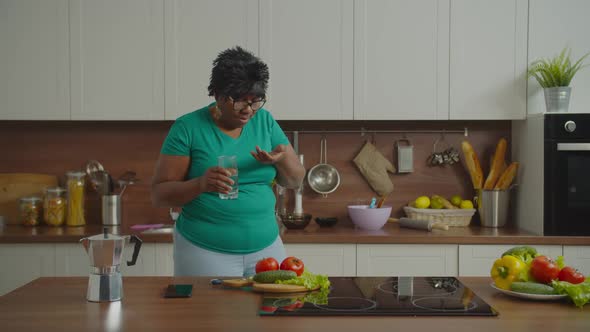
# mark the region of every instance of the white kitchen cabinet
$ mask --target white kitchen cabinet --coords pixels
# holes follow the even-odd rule
[[[269,66],[270,78],[267,107],[276,119],[285,120],[353,120],[353,0],[333,0],[325,1],[303,0],[260,0],[260,56]]]
[[[356,248],[356,244],[285,244],[286,252],[288,256],[294,256],[300,258],[304,263],[305,267],[314,273],[319,274],[325,274],[329,276],[355,276],[357,272]]]
[[[173,120],[184,114],[188,113],[205,106],[215,100],[207,95],[213,60],[220,52],[233,46],[240,46],[258,54],[258,1],[254,0],[235,1],[229,0],[166,0],[164,4],[165,38],[165,58],[166,68],[165,77],[166,95],[165,116],[166,120]]]
[[[160,120],[164,118],[164,0],[128,0],[124,1],[112,0],[97,1],[87,0],[71,0],[69,10],[70,26],[71,108],[71,120]]]
[[[450,47],[450,120],[469,120],[524,119],[526,115],[527,32],[528,0],[451,0]]]
[[[408,245],[394,244],[357,244],[357,276],[456,276],[458,271],[458,245],[428,245],[412,244]]]
[[[354,120],[415,120],[448,119],[449,77],[449,0],[426,0],[422,1],[402,0],[356,0],[354,11]]]
[[[590,46],[588,32],[590,28],[590,21],[587,16],[590,11],[590,1],[584,0],[536,0],[530,1],[529,16],[528,61],[530,63],[540,58],[551,58],[559,54],[563,48],[567,46],[571,48],[571,59],[576,62],[582,55],[590,52]],[[579,71],[571,82],[572,92],[570,102],[569,111],[577,113],[590,113],[590,94],[586,92],[590,91],[590,70],[586,68]],[[528,114],[542,113],[546,111],[543,90],[534,78],[530,78],[528,84]],[[585,63],[589,63],[590,59],[586,58]]]
[[[39,0],[33,1],[11,0],[1,0],[0,5],[0,120],[70,120],[70,94],[68,18],[68,0]]]
[[[173,248],[173,243],[155,243],[155,262],[156,270],[155,275],[160,276],[173,276],[174,274]]]
[[[563,246],[563,257],[564,255],[566,265],[576,268],[586,276],[590,276],[590,246]]]
[[[47,276],[55,276],[55,246],[50,244],[0,244],[0,266],[2,266],[0,273],[0,296],[26,284],[31,281],[40,277]]]
[[[512,245],[459,245],[459,276],[490,276],[490,270],[495,260],[500,257],[502,253],[509,249],[519,245],[516,244]],[[563,254],[563,250],[561,245],[530,245],[533,247],[540,253],[548,256],[554,258]]]

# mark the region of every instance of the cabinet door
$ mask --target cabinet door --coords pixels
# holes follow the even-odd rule
[[[563,255],[565,259],[566,264],[576,268],[586,276],[590,276],[590,246],[563,246]]]
[[[320,274],[325,274],[329,276],[356,276],[356,244],[285,244],[286,251],[288,256],[294,256],[299,258],[304,262],[305,268],[313,273]]]
[[[451,5],[450,44],[450,119],[455,120],[480,119],[524,119],[526,115],[527,30],[528,0],[452,0]]]
[[[425,0],[421,1],[403,0],[356,0],[354,11],[354,119],[367,120],[413,120],[448,119],[449,31],[449,0]]]
[[[165,75],[166,89],[166,107],[165,118],[171,120],[205,106],[215,100],[207,95],[213,60],[220,52],[233,46],[240,46],[258,54],[258,1],[254,0],[235,1],[229,0],[168,0],[164,2],[165,8],[165,50],[166,71]]]
[[[0,5],[0,120],[70,120],[69,90],[68,17],[67,0],[39,0],[33,1],[11,0],[1,0]]]
[[[501,254],[507,250],[518,245],[459,245],[459,276],[490,276],[490,270],[495,260],[500,257]],[[540,253],[547,255],[555,259],[558,256],[563,254],[562,246],[558,245],[530,245],[533,247]]]
[[[102,1],[82,0],[71,0],[70,4],[71,64],[72,90],[72,120],[156,120],[164,118],[164,54],[163,0],[106,0]]]
[[[359,244],[357,247],[357,276],[457,276],[457,245],[400,245],[378,244],[380,245]]]
[[[55,260],[56,272],[56,276],[88,276],[90,272],[90,265],[89,258],[83,246],[79,243],[63,243],[59,244],[56,244],[56,255]]]
[[[173,246],[173,244],[169,243],[155,243],[155,249],[156,261],[155,266],[156,270],[155,275],[160,276],[173,276],[174,274]]]
[[[571,60],[576,61],[583,55],[590,52],[590,46],[588,32],[590,28],[590,21],[587,16],[590,11],[590,1],[582,0],[555,1],[551,0],[530,0],[529,19],[528,57],[529,63],[540,58],[550,58],[559,54],[563,48],[567,46],[571,48]],[[590,70],[586,68],[579,71],[571,82],[572,92],[570,100],[569,112],[578,113],[590,113]],[[528,82],[528,113],[542,113],[546,111],[543,90],[535,79],[531,78]],[[586,58],[585,63],[590,63],[590,59]]]
[[[55,275],[55,246],[48,244],[2,244],[0,247],[0,265],[3,269],[0,273],[0,296],[26,284],[31,281],[40,277]]]
[[[260,10],[260,54],[262,59],[268,63],[271,77],[268,93],[268,104],[264,107],[271,111],[276,119],[285,120],[353,120],[353,114],[352,68],[353,54],[353,0],[331,0],[325,1],[303,0],[262,0]]]

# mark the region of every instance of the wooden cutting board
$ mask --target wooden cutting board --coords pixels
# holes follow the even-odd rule
[[[312,291],[319,289],[319,286],[314,289],[307,289],[306,287],[298,285],[273,284],[253,283],[252,287],[253,291],[257,292],[268,293],[296,293]]]
[[[20,197],[35,195],[42,197],[45,188],[51,186],[57,186],[58,180],[56,176],[44,174],[22,173],[0,173],[0,214],[6,224],[19,224],[18,215],[18,206]]]

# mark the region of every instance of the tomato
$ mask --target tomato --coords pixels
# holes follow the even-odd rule
[[[278,270],[279,269],[279,265],[277,260],[271,257],[267,257],[269,258],[264,258],[258,261],[255,267],[255,272],[258,273],[266,271]]]
[[[558,275],[558,279],[561,281],[565,281],[573,284],[577,284],[581,283],[585,281],[585,276],[577,270],[571,267],[567,266],[560,271]]]
[[[553,280],[557,279],[560,271],[559,267],[555,264],[553,260],[546,256],[538,256],[532,261],[530,269],[530,273],[535,280],[541,283],[548,284]]]
[[[261,311],[269,313],[274,313],[278,308],[279,307],[273,306],[261,306]]]
[[[282,306],[281,309],[288,311],[294,311],[297,309],[302,307],[303,305],[304,304],[300,301],[298,300],[293,303],[286,306]]]
[[[295,257],[291,256],[286,258],[281,262],[280,269],[283,270],[289,270],[295,272],[300,277],[304,270],[304,266],[303,261]]]

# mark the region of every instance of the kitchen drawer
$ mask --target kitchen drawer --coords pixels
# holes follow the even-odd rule
[[[294,256],[300,258],[304,263],[306,269],[313,273],[320,274],[325,274],[329,276],[356,276],[356,244],[285,244],[286,251],[288,256]]]

